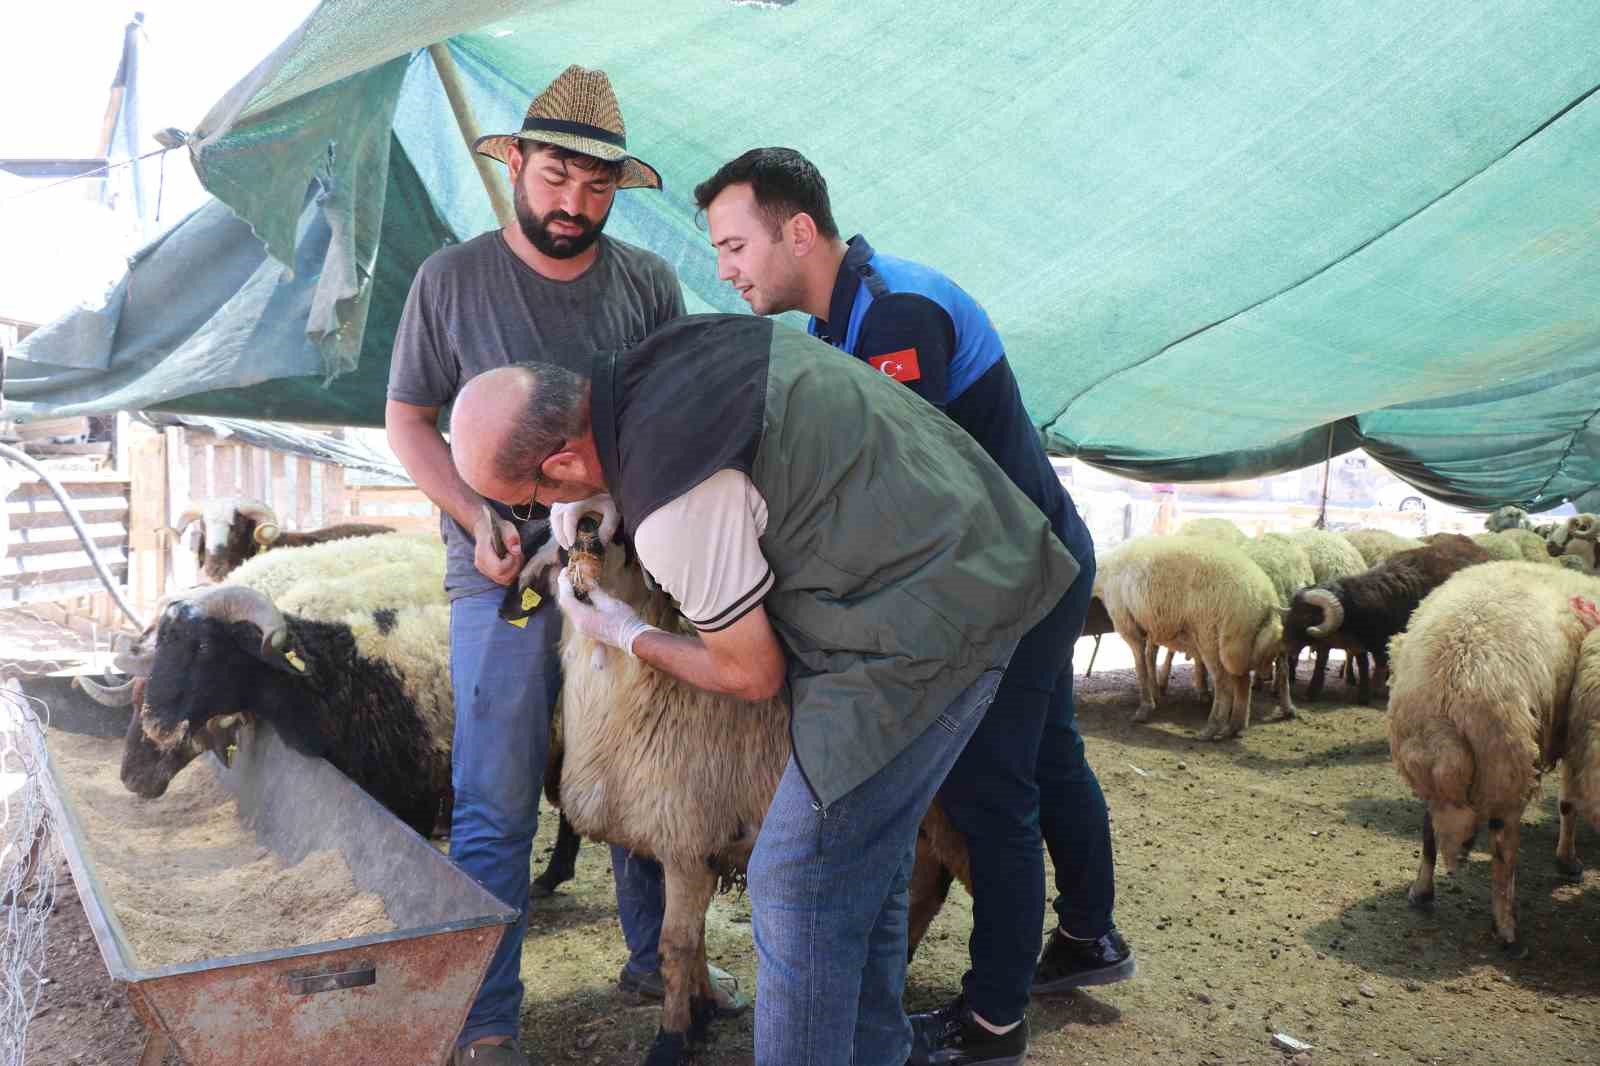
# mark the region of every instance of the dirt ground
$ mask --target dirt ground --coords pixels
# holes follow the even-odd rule
[[[1444,880],[1434,914],[1408,910],[1404,896],[1418,856],[1420,809],[1389,766],[1384,711],[1341,705],[1343,687],[1331,682],[1328,701],[1304,707],[1298,721],[1257,722],[1241,740],[1208,745],[1194,738],[1206,712],[1181,666],[1168,705],[1146,726],[1128,721],[1136,700],[1130,672],[1101,670],[1078,686],[1081,724],[1111,807],[1118,874],[1118,923],[1138,953],[1139,975],[1127,983],[1033,1003],[1031,1063],[1279,1063],[1287,1056],[1270,1044],[1276,1032],[1310,1044],[1313,1063],[1600,1063],[1600,872],[1569,883],[1554,871],[1554,783],[1526,819],[1519,882],[1520,926],[1529,957],[1504,960],[1489,936],[1489,856],[1478,851],[1455,883]],[[575,879],[534,909],[526,945],[524,1040],[552,1063],[629,1063],[641,1060],[658,1024],[656,1008],[627,1006],[613,990],[624,957],[605,848],[586,843]],[[136,1027],[123,996],[106,977],[69,886],[52,921],[46,1012],[35,1024],[28,1063],[122,1064],[136,1060]],[[964,965],[971,906],[958,886],[910,970],[906,1000],[913,1009],[941,1003],[956,987]],[[707,939],[712,959],[753,987],[755,964],[748,899],[727,895],[713,903]],[[697,1061],[707,1066],[750,1063],[753,1025],[748,1017],[719,1025]],[[541,867],[556,828],[553,815],[542,826],[535,862]],[[1585,829],[1579,843],[1595,853],[1593,833]]]

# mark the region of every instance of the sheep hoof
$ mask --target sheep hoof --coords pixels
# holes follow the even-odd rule
[[[1435,902],[1435,893],[1431,890],[1420,892],[1414,889],[1408,892],[1408,905],[1411,909],[1425,913],[1430,913],[1434,910]]]
[[[1143,723],[1149,721],[1153,713],[1154,707],[1141,704],[1132,717],[1132,721],[1136,723]]]
[[[1520,942],[1513,940],[1511,941],[1502,941],[1500,945],[1502,953],[1507,959],[1518,960],[1527,958],[1530,950]]]
[[[670,1033],[659,1029],[657,1035],[644,1061],[644,1066],[676,1066],[687,1061],[688,1043],[685,1033]]]
[[[1564,875],[1574,880],[1581,879],[1584,871],[1584,867],[1580,860],[1557,857],[1556,862],[1557,869]]]

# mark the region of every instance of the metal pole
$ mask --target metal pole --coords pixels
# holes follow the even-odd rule
[[[429,46],[428,50],[451,106],[460,131],[469,149],[480,134],[456,66],[445,43],[441,42]],[[472,156],[497,218],[502,226],[514,225],[515,216],[502,173],[494,161],[474,152]]]

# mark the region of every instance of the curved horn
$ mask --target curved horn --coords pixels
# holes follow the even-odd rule
[[[135,649],[117,653],[113,658],[113,664],[118,671],[133,676],[149,676],[153,670],[156,660],[156,653],[154,649],[142,652]]]
[[[1305,602],[1321,608],[1323,612],[1323,621],[1316,626],[1308,627],[1307,633],[1313,637],[1322,638],[1327,636],[1339,629],[1344,619],[1344,608],[1334,593],[1327,589],[1313,587],[1305,591],[1304,596]]]
[[[261,652],[263,657],[281,654],[288,641],[287,624],[282,614],[262,592],[242,586],[223,585],[213,587],[195,596],[191,601],[203,614],[225,621],[247,621],[256,624],[263,633]]]
[[[1585,513],[1570,517],[1567,521],[1567,527],[1571,536],[1589,538],[1593,536],[1596,530],[1597,520],[1595,515]]]
[[[130,705],[133,701],[133,689],[137,681],[136,677],[122,684],[114,686],[102,686],[85,675],[75,676],[73,683],[94,701],[108,707],[118,707]]]
[[[197,508],[192,508],[182,513],[176,521],[174,525],[157,527],[156,534],[168,534],[175,539],[180,538],[190,525],[202,519],[203,515],[201,510]]]
[[[263,547],[268,547],[279,538],[281,531],[279,520],[271,508],[256,499],[240,497],[234,506],[237,512],[255,520],[257,524],[252,535],[256,544]]]

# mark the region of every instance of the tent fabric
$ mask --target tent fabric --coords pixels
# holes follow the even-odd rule
[[[197,173],[220,202],[186,222],[207,235],[146,250],[111,303],[30,337],[8,371],[11,417],[129,407],[377,425],[394,326],[412,273],[429,251],[495,225],[426,45],[445,40],[482,132],[516,129],[529,98],[571,61],[607,69],[626,115],[630,148],[662,169],[666,190],[620,192],[607,232],[658,251],[680,274],[689,310],[742,310],[696,221],[691,188],[727,159],[758,143],[800,147],[826,174],[841,228],[867,233],[878,247],[943,268],[982,302],[1005,340],[1028,406],[1051,448],[1147,481],[1208,480],[1289,470],[1359,446],[1430,495],[1465,506],[1553,506],[1600,486],[1600,225],[1593,194],[1600,137],[1600,4],[1280,4],[1259,0],[1157,6],[1126,0],[1021,0],[996,6],[937,0],[914,8],[817,0],[776,7],[710,0],[664,7],[635,0],[540,3],[329,0],[201,122],[189,147]],[[179,258],[226,237],[232,274]]]

